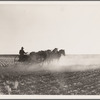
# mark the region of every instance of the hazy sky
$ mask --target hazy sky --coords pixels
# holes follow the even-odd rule
[[[9,54],[18,53],[19,49],[23,46],[27,52],[36,51],[40,50],[53,49],[56,47],[60,49],[64,49],[66,50],[66,54],[100,54],[100,2],[95,2],[91,1],[87,2],[70,2],[56,3],[57,1],[54,4],[51,0],[50,4],[49,2],[25,3],[4,4],[0,4],[0,54]]]

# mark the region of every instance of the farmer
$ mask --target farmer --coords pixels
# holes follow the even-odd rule
[[[21,47],[21,50],[19,52],[19,61],[24,61],[24,58],[25,52],[23,47]]]

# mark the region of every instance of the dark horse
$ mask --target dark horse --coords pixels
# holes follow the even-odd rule
[[[65,50],[61,49],[61,51],[60,49],[58,53],[61,57],[62,55],[65,56]]]
[[[41,62],[45,61],[45,60],[47,56],[45,51],[39,51],[37,52],[31,52],[29,56],[30,56],[30,60],[33,62]]]

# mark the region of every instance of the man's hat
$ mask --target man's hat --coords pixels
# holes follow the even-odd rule
[[[24,49],[22,46],[21,49]]]

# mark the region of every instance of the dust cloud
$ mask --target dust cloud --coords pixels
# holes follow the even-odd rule
[[[80,71],[91,70],[95,69],[100,68],[100,56],[63,56],[58,60],[59,59],[55,59],[49,62],[45,62],[40,64],[41,65],[33,65],[29,66],[28,71],[43,70],[55,72],[58,71],[56,72],[71,71]]]
[[[99,56],[95,55],[96,56],[92,55],[93,56],[84,55],[86,56],[80,55],[81,56],[77,55],[66,55],[68,56],[63,56],[58,60],[59,59],[54,59],[54,60],[47,62],[49,61],[46,61],[42,63],[37,64],[27,63],[29,64],[25,63],[20,63],[10,66],[1,69],[1,72],[9,72],[13,73],[11,72],[27,73],[39,71],[44,71],[59,72],[63,72],[76,71],[80,71],[91,70],[100,68],[100,54]]]

